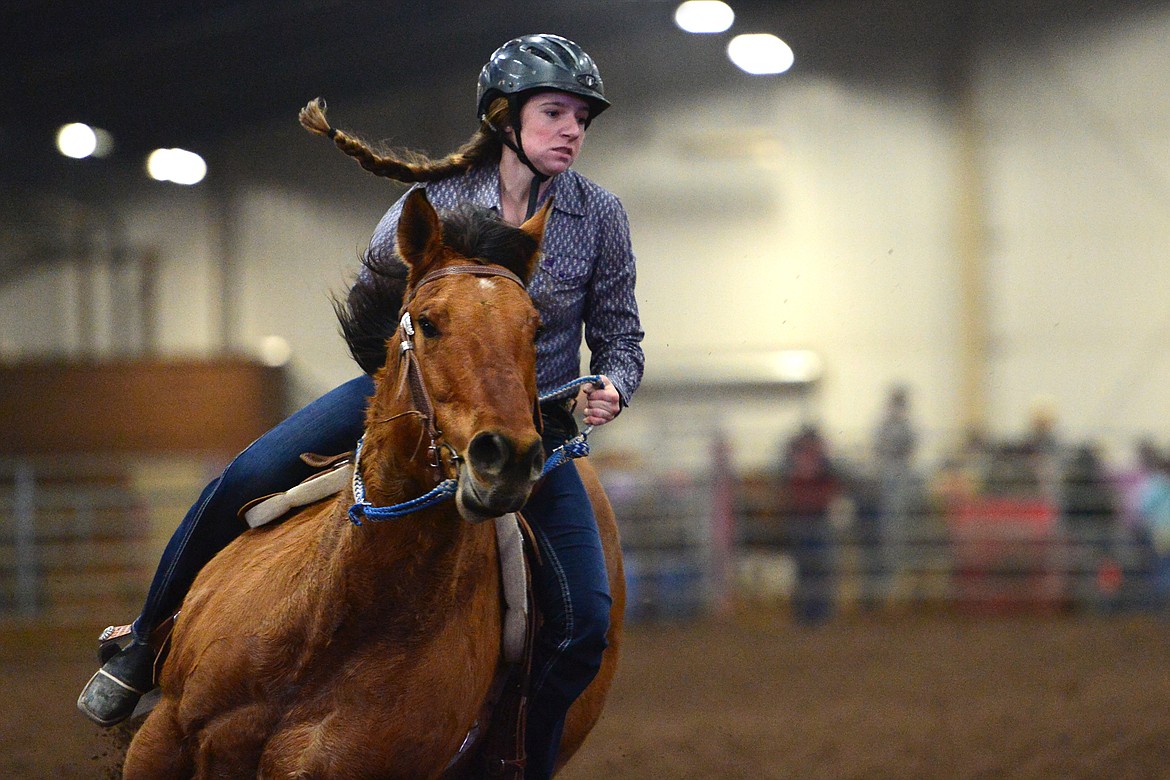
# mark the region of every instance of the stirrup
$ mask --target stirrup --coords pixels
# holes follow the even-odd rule
[[[132,636],[132,624],[118,626],[109,626],[101,632],[98,638],[98,655],[99,661],[103,665],[121,651],[129,641],[127,637]]]

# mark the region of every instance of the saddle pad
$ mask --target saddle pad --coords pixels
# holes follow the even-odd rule
[[[245,506],[240,512],[249,526],[253,528],[266,524],[284,515],[293,509],[310,504],[327,497],[348,489],[352,481],[353,463],[345,462],[327,471],[316,474],[289,490],[259,499]]]

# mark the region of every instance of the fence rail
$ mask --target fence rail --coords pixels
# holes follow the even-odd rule
[[[73,456],[66,458],[0,459],[0,616],[17,619],[34,618],[64,624],[97,625],[131,618],[138,610],[163,543],[205,479],[212,462],[205,458],[138,459],[121,456]]]
[[[774,495],[756,481],[716,468],[699,473],[630,471],[597,464],[618,516],[626,562],[631,619],[680,618],[726,608],[736,599],[791,603],[807,597],[818,598],[833,609],[896,605],[910,607],[927,605],[984,610],[1021,609],[1146,609],[1153,604],[1148,543],[1115,523],[1098,535],[1071,532],[1067,517],[1036,497],[980,499],[944,510],[919,501],[900,536],[878,533],[862,506],[847,500],[838,503],[814,534],[778,509]],[[45,460],[0,460],[0,617],[98,626],[132,618],[140,605],[161,550],[189,503],[220,464],[210,459],[134,460],[121,456]]]

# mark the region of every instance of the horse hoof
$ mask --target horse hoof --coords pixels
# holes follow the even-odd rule
[[[77,701],[78,709],[90,720],[102,727],[110,727],[127,719],[134,711],[139,699],[153,687],[153,650],[147,645],[134,642],[118,653],[93,675],[80,694]]]

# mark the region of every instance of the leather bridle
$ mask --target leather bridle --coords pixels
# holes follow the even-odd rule
[[[452,275],[469,275],[504,278],[526,289],[524,282],[513,273],[503,268],[483,265],[462,264],[439,269],[426,274],[413,288],[405,301],[398,331],[401,339],[399,347],[400,355],[404,356],[407,363],[407,373],[413,404],[422,419],[424,429],[430,441],[428,449],[428,463],[432,468],[440,469],[439,440],[443,432],[437,428],[435,418],[435,407],[422,375],[421,368],[414,346],[413,339],[415,331],[410,315],[406,308],[421,288],[432,282]],[[452,458],[457,462],[460,456],[452,451]]]

